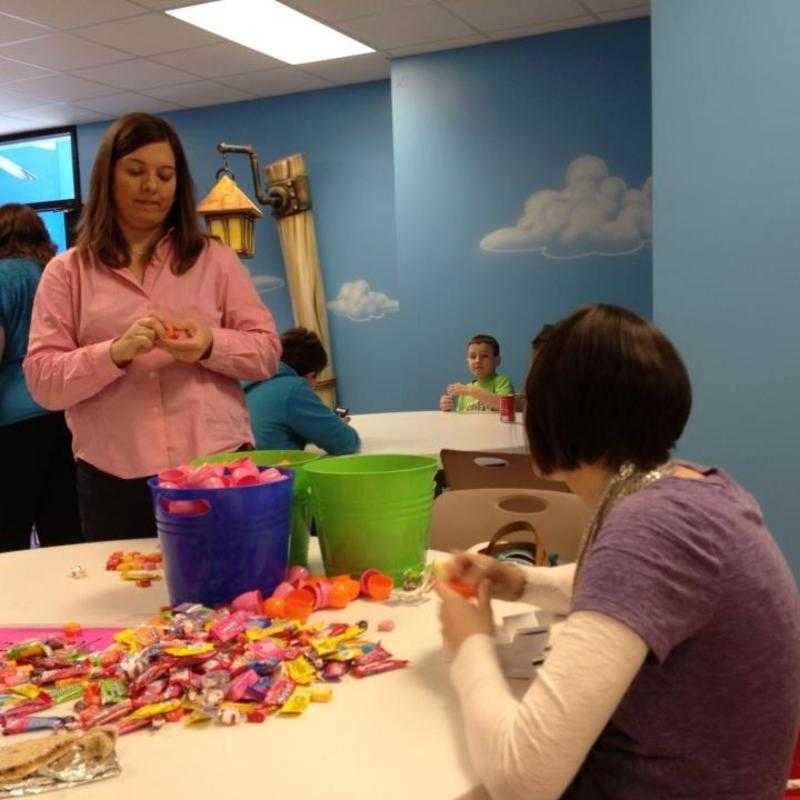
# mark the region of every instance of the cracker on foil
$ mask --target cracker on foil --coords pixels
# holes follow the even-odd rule
[[[115,753],[115,735],[108,731],[96,729],[88,732],[62,732],[43,738],[17,743],[0,749],[0,798],[23,797],[79,785],[116,776],[121,772]]]

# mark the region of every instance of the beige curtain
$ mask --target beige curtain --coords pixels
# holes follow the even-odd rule
[[[326,405],[332,408],[336,406],[336,388],[327,316],[325,293],[318,253],[313,215],[311,210],[279,219],[277,224],[285,265],[295,324],[315,331],[319,336],[328,354],[329,364],[319,377],[317,393]],[[303,154],[295,154],[266,166],[267,184],[306,174],[306,163]]]

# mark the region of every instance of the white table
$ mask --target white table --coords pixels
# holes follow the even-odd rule
[[[478,412],[461,413],[434,411],[416,411],[353,415],[351,425],[358,431],[362,445],[361,453],[389,453],[427,455],[438,458],[442,448],[451,449],[514,452],[527,452],[528,448],[523,425],[518,414],[518,421],[511,423],[502,423],[498,413]]]
[[[312,704],[300,718],[269,718],[263,725],[243,723],[233,728],[211,727],[197,730],[173,723],[156,732],[137,732],[120,739],[117,746],[123,775],[68,791],[70,800],[138,800],[175,794],[195,800],[217,800],[255,795],[352,800],[434,800],[480,800],[487,797],[469,764],[456,701],[441,653],[436,601],[432,597],[418,606],[391,605],[357,601],[342,611],[319,611],[310,618],[356,622],[364,618],[370,623],[369,636],[378,637],[395,657],[411,659],[408,668],[359,680],[348,676],[333,686],[333,698],[329,704]],[[164,581],[143,590],[103,569],[107,556],[115,549],[149,551],[156,549],[157,539],[138,539],[0,554],[0,624],[60,625],[71,620],[88,625],[130,626],[147,619],[169,602]],[[528,608],[518,604],[496,603],[498,616]],[[385,634],[376,633],[377,621],[394,619],[396,630]],[[69,567],[80,564],[89,575],[82,580],[68,577]],[[315,541],[311,567],[321,572]],[[23,737],[0,739],[0,746]]]

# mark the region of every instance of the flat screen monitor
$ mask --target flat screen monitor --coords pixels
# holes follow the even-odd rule
[[[80,192],[75,128],[71,127],[0,137],[0,204],[11,203],[22,203],[37,208],[72,206],[80,201]]]

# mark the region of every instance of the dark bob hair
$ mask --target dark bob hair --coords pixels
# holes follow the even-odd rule
[[[603,463],[614,470],[629,461],[645,471],[665,462],[683,431],[691,410],[691,386],[686,368],[671,342],[652,323],[625,309],[608,305],[593,305],[578,310],[549,329],[546,340],[538,345],[527,377],[525,425],[534,464],[543,475],[574,469],[583,464]]]
[[[167,142],[172,149],[176,167],[176,189],[174,201],[165,221],[165,228],[170,229],[175,258],[172,268],[176,274],[183,274],[194,264],[202,250],[208,237],[201,232],[198,225],[192,178],[180,140],[171,126],[161,118],[138,112],[125,115],[114,122],[101,140],[91,173],[89,199],[82,211],[78,227],[77,250],[91,252],[104,263],[114,268],[126,266],[130,259],[129,248],[117,223],[113,197],[114,167],[119,160],[142,147],[154,143]]]
[[[305,376],[310,373],[317,374],[325,368],[328,362],[327,354],[318,335],[314,332],[302,327],[296,327],[286,330],[280,337],[283,350],[281,360],[297,372],[301,376]]]
[[[0,206],[0,258],[29,258],[35,261],[43,268],[56,253],[56,247],[53,243],[46,228],[39,215],[29,206],[16,203],[11,203]]]

